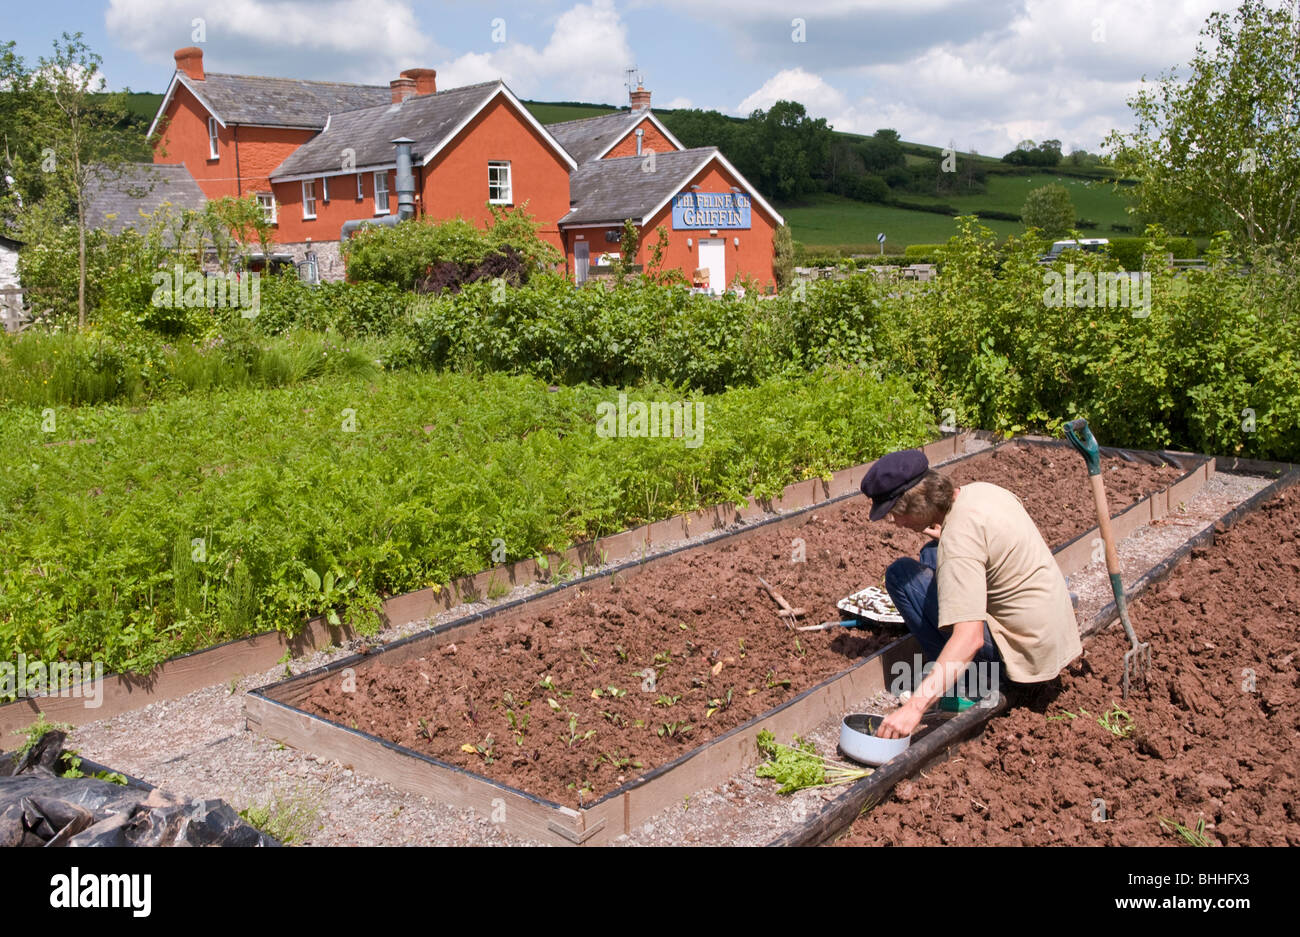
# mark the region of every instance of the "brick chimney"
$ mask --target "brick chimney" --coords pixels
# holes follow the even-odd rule
[[[415,95],[416,93],[416,80],[406,77],[400,77],[390,81],[390,87],[392,103],[399,103]]]
[[[415,95],[419,96],[436,93],[436,70],[425,68],[413,68],[404,70],[400,73],[402,77],[413,79],[415,83]]]
[[[174,56],[177,70],[184,73],[189,79],[201,81],[205,78],[203,66],[203,53],[200,48],[192,46],[182,48],[175,51]]]
[[[651,100],[651,92],[647,91],[639,82],[637,88],[630,92],[630,106],[631,110],[649,109]]]

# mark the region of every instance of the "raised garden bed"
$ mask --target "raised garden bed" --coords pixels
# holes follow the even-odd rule
[[[577,842],[606,841],[650,813],[754,759],[751,738],[757,721],[779,733],[800,730],[831,712],[882,690],[891,660],[911,657],[911,641],[896,641],[899,631],[795,633],[787,629],[755,578],[762,575],[815,621],[833,617],[835,599],[881,578],[888,561],[920,549],[921,536],[866,519],[867,502],[858,495],[806,510],[700,547],[693,547],[407,639],[370,658],[351,658],[249,695],[249,723],[266,734],[344,760],[427,796],[475,807],[523,835]],[[977,478],[1005,485],[1022,496],[1031,514],[1059,545],[1073,537],[1088,548],[1090,502],[1082,460],[1058,445],[1015,443],[946,465],[959,484]],[[1209,474],[1201,457],[1150,456],[1107,459],[1107,483],[1115,513],[1154,493],[1123,516],[1137,518],[1168,510],[1171,487],[1181,485],[1186,498]]]
[[[1300,630],[1300,488],[1293,473],[1238,512],[1201,543],[1190,544],[1177,564],[1161,564],[1155,575],[1165,575],[1130,607],[1135,628],[1154,650],[1150,694],[1134,694],[1122,707],[1132,720],[1118,720],[1120,733],[1108,731],[1098,720],[1120,700],[1115,667],[1094,667],[1087,659],[1118,661],[1128,646],[1121,629],[1113,628],[1089,642],[1087,657],[1062,676],[1060,691],[991,720],[983,737],[964,746],[961,759],[931,769],[925,780],[902,784],[891,799],[854,824],[843,844],[952,844],[1009,845],[1080,844],[1167,845],[1185,842],[1179,825],[1210,845],[1300,845],[1300,812],[1295,744],[1300,725],[1300,662],[1295,639]]]

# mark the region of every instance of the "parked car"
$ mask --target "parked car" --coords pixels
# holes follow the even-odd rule
[[[1039,258],[1039,263],[1046,264],[1056,261],[1066,250],[1081,250],[1087,252],[1101,252],[1104,246],[1109,244],[1109,240],[1105,238],[1090,238],[1075,240],[1062,240],[1054,242],[1049,252]]]

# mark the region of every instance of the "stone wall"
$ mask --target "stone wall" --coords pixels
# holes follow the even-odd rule
[[[0,243],[0,288],[13,287],[19,286],[17,271],[18,250],[7,243]]]
[[[273,245],[273,250],[277,252],[290,253],[297,264],[305,260],[309,252],[314,253],[316,259],[319,277],[323,281],[340,281],[344,279],[345,271],[340,242],[336,241],[323,241],[319,242],[299,242]]]

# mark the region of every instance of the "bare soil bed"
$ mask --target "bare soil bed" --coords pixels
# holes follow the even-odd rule
[[[1122,656],[1129,646],[1118,624],[1097,637],[1055,687],[1045,687],[988,725],[982,737],[965,745],[955,758],[898,787],[891,799],[857,820],[841,845],[926,844],[1039,845],[1054,843],[1152,845],[1184,842],[1161,817],[1192,830],[1204,820],[1204,835],[1211,844],[1300,846],[1300,802],[1296,750],[1300,735],[1300,489],[1291,487],[1192,555],[1131,607],[1131,618],[1139,637],[1152,645],[1153,667],[1149,696],[1137,691],[1121,704]],[[1097,721],[1119,703],[1132,718],[1132,731],[1114,734]]]
[[[837,617],[834,601],[867,585],[880,584],[887,564],[901,554],[915,555],[924,541],[917,534],[867,519],[867,499],[857,498],[809,514],[792,526],[758,532],[746,539],[683,553],[609,588],[577,591],[564,604],[537,611],[526,606],[490,619],[478,634],[419,659],[391,665],[379,658],[356,667],[354,688],[335,678],[321,683],[301,705],[303,709],[559,803],[576,805],[591,800],[774,707],[869,655],[897,637],[898,631],[795,632],[787,628],[755,577],[762,576],[811,622]],[[1068,450],[1011,445],[960,463],[952,477],[959,484],[982,479],[1019,493],[1050,544],[1060,546],[1095,523],[1083,461]],[[1114,514],[1181,475],[1176,468],[1108,459],[1104,466]],[[799,538],[806,561],[794,562]]]

